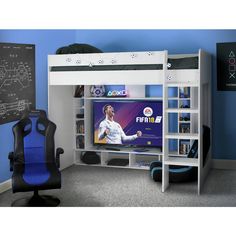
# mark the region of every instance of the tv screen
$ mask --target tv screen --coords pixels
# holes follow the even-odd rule
[[[94,100],[93,103],[93,111],[94,133],[94,144],[121,145],[135,146],[146,147],[162,147],[162,101],[144,101],[138,100],[134,101],[128,100],[119,101],[109,100]]]

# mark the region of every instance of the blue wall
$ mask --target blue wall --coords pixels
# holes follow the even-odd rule
[[[236,101],[236,92],[218,92],[216,88],[217,87],[216,76],[216,42],[236,42],[236,30],[142,30],[18,30],[0,30],[0,42],[27,43],[31,43],[36,44],[36,104],[38,108],[47,109],[47,55],[54,53],[57,48],[74,42],[91,44],[101,49],[105,52],[127,51],[160,50],[166,49],[171,53],[196,53],[200,47],[213,55],[213,82],[212,86],[213,96],[213,156],[217,159],[236,159],[235,137],[236,131],[236,109],[234,109],[234,101]],[[8,152],[12,150],[13,140],[11,129],[13,123],[0,126],[0,183],[10,178],[8,159],[7,158]]]
[[[234,145],[236,145],[236,110],[234,106],[236,99],[236,92],[221,92],[217,91],[216,64],[216,42],[236,42],[236,30],[77,30],[76,37],[77,42],[85,42],[93,45],[99,48],[105,52],[126,51],[166,50],[170,53],[196,53],[200,48],[212,54],[213,64],[213,81],[212,85],[213,99],[213,157],[216,159],[236,159],[236,149]]]
[[[47,110],[47,94],[48,90],[47,87],[47,54],[54,54],[57,48],[66,45],[73,43],[75,40],[75,31],[71,30],[0,30],[0,42],[21,43],[27,43],[36,45],[36,107],[41,108]],[[14,122],[3,125],[0,125],[0,183],[10,178],[11,174],[9,170],[8,152],[12,151],[13,146],[13,142],[12,127]]]

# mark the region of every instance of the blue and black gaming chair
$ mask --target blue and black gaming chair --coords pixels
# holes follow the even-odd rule
[[[30,198],[20,199],[13,202],[12,206],[57,206],[60,202],[60,200],[51,196],[42,196],[38,195],[38,190],[55,189],[61,188],[61,173],[59,172],[60,162],[60,154],[64,153],[63,148],[57,148],[55,157],[54,137],[56,126],[55,124],[47,119],[46,112],[41,110],[27,112],[20,121],[13,126],[14,142],[14,152],[9,153],[10,166],[10,170],[13,171],[12,180],[12,187],[13,193],[20,192],[34,191],[34,195]]]
[[[186,166],[170,165],[169,168],[169,181],[173,183],[184,182],[189,182],[197,180],[197,172],[198,172],[196,167]],[[162,162],[160,161],[153,161],[150,165],[150,170],[151,178],[155,181],[157,182],[161,182],[162,180]],[[197,149],[198,151],[198,144],[196,139],[188,155],[188,159],[189,157],[193,158],[197,158],[198,154]]]
[[[197,167],[188,166],[184,166],[170,165],[169,168],[169,181],[173,183],[188,182],[197,181],[198,171]],[[151,177],[154,181],[159,182],[163,181],[162,180],[162,162],[160,161],[153,161],[150,165],[150,171]],[[204,125],[203,128],[203,165],[205,165],[205,163],[210,146],[210,128]],[[187,158],[197,158],[198,156],[198,142],[199,141],[195,140],[187,156]]]

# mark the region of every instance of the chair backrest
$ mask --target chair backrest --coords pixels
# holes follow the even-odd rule
[[[47,119],[45,111],[40,110],[31,111],[26,113],[18,123],[13,127],[13,131],[15,140],[15,154],[19,154],[16,161],[19,163],[23,163],[27,164],[34,163],[40,163],[51,162],[55,161],[54,138],[55,131],[56,129],[56,125]]]
[[[46,162],[45,149],[45,136],[41,133],[37,131],[41,128],[43,130],[46,128],[38,122],[39,116],[40,115],[36,113],[30,113],[28,117],[30,121],[30,123],[24,127],[24,132],[27,132],[27,134],[24,138],[24,153],[25,163],[44,163]]]

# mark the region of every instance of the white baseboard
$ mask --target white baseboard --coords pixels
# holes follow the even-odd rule
[[[8,180],[4,182],[0,183],[0,194],[10,189],[11,189],[12,185],[12,182],[10,178],[9,180]]]
[[[212,159],[212,168],[215,169],[221,169],[232,170],[236,170],[236,160],[223,160]]]

